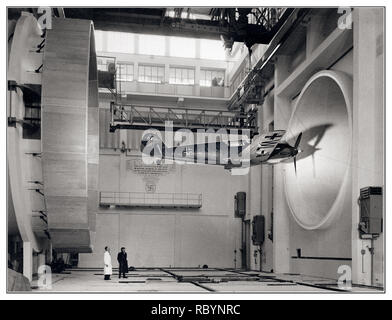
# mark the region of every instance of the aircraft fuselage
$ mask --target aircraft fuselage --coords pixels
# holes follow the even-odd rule
[[[251,144],[244,145],[240,144],[236,146],[222,142],[194,145],[173,147],[167,148],[163,143],[158,149],[159,155],[154,154],[154,150],[150,148],[150,156],[165,159],[169,159],[183,163],[189,163],[208,164],[221,165],[228,169],[250,165],[269,164],[273,164],[281,162],[294,157],[298,154],[298,147],[300,136],[297,139],[296,146],[291,146],[285,141],[280,140],[283,135],[282,131],[275,131],[271,134],[265,134],[255,137]],[[143,153],[144,144],[141,149]]]

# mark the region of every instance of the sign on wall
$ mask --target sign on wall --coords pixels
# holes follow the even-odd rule
[[[160,178],[161,177],[171,173],[174,173],[176,169],[176,164],[146,164],[140,159],[131,159],[126,161],[126,170],[131,171],[135,174],[142,176],[142,178],[145,183],[145,191],[148,193],[155,193],[157,190],[157,184]]]

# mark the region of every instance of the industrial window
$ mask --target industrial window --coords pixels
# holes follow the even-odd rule
[[[133,81],[134,79],[134,66],[133,64],[125,63],[118,63],[116,73],[117,81]]]
[[[201,59],[222,60],[222,61],[226,60],[226,56],[225,49],[224,49],[222,41],[216,40],[201,39],[200,42],[200,57]]]
[[[95,30],[94,32],[95,42],[95,47],[97,52],[102,51],[104,51],[104,43],[103,39],[104,35],[104,32],[99,30]]]
[[[170,68],[170,72],[169,83],[172,84],[194,85],[195,81],[195,73],[194,69],[189,68],[171,67]]]
[[[162,66],[143,65],[139,65],[138,76],[138,81],[142,82],[153,83],[163,83],[164,81],[164,67]]]
[[[170,56],[176,57],[195,58],[196,54],[196,39],[189,38],[177,37],[174,36],[169,38],[170,44]]]
[[[105,32],[105,34],[107,41],[107,51],[113,52],[126,53],[134,53],[134,34],[122,32],[115,32],[109,31],[111,32]]]
[[[225,72],[222,70],[215,70],[201,69],[200,72],[200,86],[211,87],[218,87],[216,86],[222,87],[224,86],[224,82]]]
[[[97,66],[98,70],[103,71],[108,71],[108,65],[111,63],[115,63],[115,58],[111,57],[99,56],[97,58]]]
[[[151,35],[140,34],[139,37],[139,52],[140,54],[151,55],[157,55],[164,56],[165,54],[165,37],[163,36]]]

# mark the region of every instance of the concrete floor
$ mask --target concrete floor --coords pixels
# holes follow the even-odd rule
[[[110,281],[103,281],[103,269],[71,269],[61,274],[52,274],[52,289],[39,288],[37,280],[32,282],[33,292],[118,292],[141,293],[145,292],[176,293],[180,292],[189,293],[206,293],[210,292],[225,293],[266,293],[270,292],[283,293],[304,293],[308,292],[315,293],[331,293],[342,290],[337,287],[336,281],[314,277],[288,274],[276,274],[228,269],[213,269],[168,268],[156,269],[139,269],[129,272],[126,279],[118,279],[118,273],[115,269]],[[353,287],[349,292],[382,292],[373,288]]]

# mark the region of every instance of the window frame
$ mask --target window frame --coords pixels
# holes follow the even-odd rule
[[[162,35],[144,34],[140,34],[138,38],[138,49],[137,54],[149,56],[165,56],[165,50],[161,50],[158,52],[149,52],[150,47],[143,47],[144,42],[145,43],[152,42],[155,37],[155,42],[161,42],[160,46],[164,47],[166,39],[164,38],[167,36]]]
[[[195,68],[190,66],[169,66],[169,84],[176,85],[187,85],[194,86],[195,84]],[[193,77],[190,77],[190,74],[193,74]]]
[[[133,33],[117,31],[103,31],[105,32],[106,42],[107,48],[111,48],[107,51],[119,53],[124,54],[135,54],[135,34]],[[130,47],[125,50],[124,50],[121,45],[121,50],[118,44],[120,43],[124,44],[122,42],[126,42],[128,47]]]
[[[111,63],[117,64],[116,58],[112,56],[97,56],[97,69],[100,71],[107,71],[108,62]],[[100,69],[100,66],[104,66],[104,64],[99,64],[99,60],[102,60],[100,59],[105,59],[106,61],[106,69]]]
[[[138,67],[138,76],[137,81],[143,83],[148,83],[163,84],[165,81],[165,67],[164,65],[144,64],[139,64]],[[159,72],[159,70],[163,70],[163,73]]]
[[[206,68],[201,68],[200,70],[200,74],[199,83],[200,87],[210,87],[208,88],[217,87],[225,87],[225,82],[226,70],[222,69]],[[212,85],[212,80],[214,79],[214,75],[220,75],[218,74],[222,74],[223,84],[221,85],[215,85],[217,86]],[[211,76],[207,77],[207,75],[208,74]],[[203,78],[203,74],[204,72],[204,76]],[[209,84],[207,84],[208,82],[209,80]]]
[[[135,70],[134,63],[130,62],[126,62],[120,61],[122,62],[116,62],[116,81],[123,82],[131,82],[135,80]],[[124,66],[126,70],[125,76],[122,74],[121,67],[119,66]],[[132,74],[128,73],[128,67],[131,67],[132,71]]]

